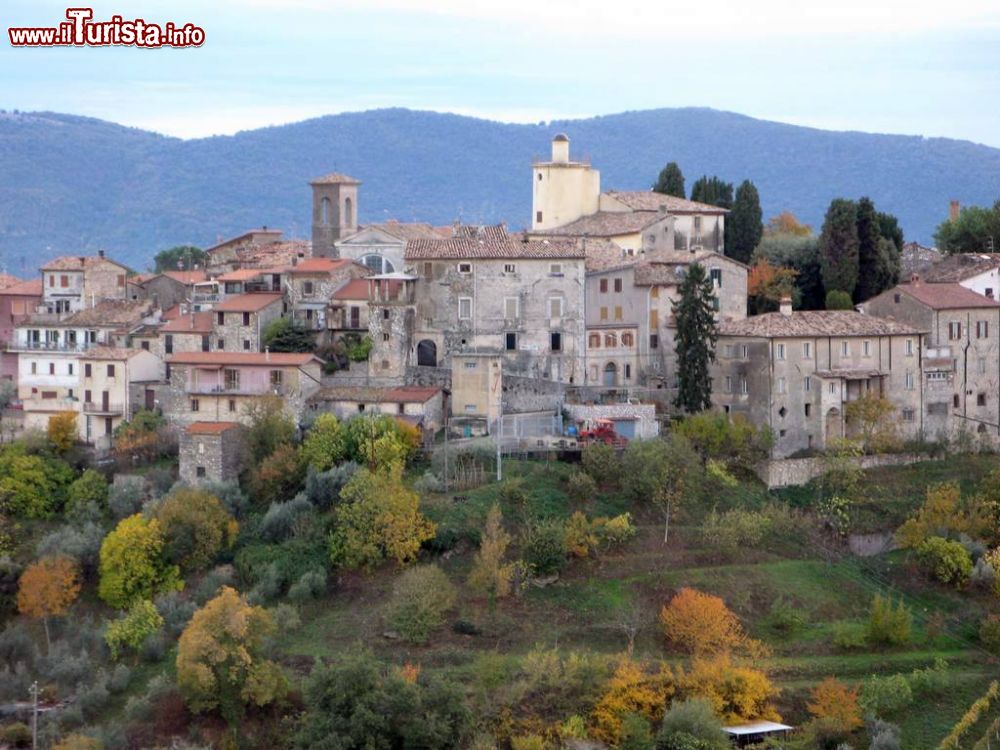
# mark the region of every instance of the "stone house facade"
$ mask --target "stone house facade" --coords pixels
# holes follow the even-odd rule
[[[95,256],[64,256],[51,260],[41,267],[43,287],[43,303],[49,312],[60,314],[78,311],[90,307],[103,300],[127,299],[127,267],[108,258],[102,252]]]
[[[327,329],[334,338],[347,333],[363,334],[369,330],[369,282],[365,279],[354,279],[344,284],[331,295],[326,316]]]
[[[899,321],[927,332],[922,367],[925,433],[927,437],[948,436],[961,429],[980,434],[1000,435],[1000,302],[978,293],[958,283],[928,283],[915,279],[909,283],[899,285],[865,302],[861,307],[868,313]]]
[[[170,385],[162,392],[161,407],[170,420],[183,425],[198,421],[228,421],[247,422],[246,406],[265,398],[280,397],[288,413],[298,424],[305,412],[307,401],[321,386],[321,361],[312,354],[235,352],[213,351],[177,353],[167,358],[167,379]]]
[[[445,240],[417,240],[407,244],[406,259],[418,276],[414,327],[415,365],[449,366],[452,355],[467,349],[494,348],[502,352],[505,370],[515,374],[572,383],[583,381],[585,348],[584,301],[584,251],[576,242],[536,241],[511,237],[503,227],[481,227],[463,236]]]
[[[407,271],[407,266],[404,257],[407,242],[411,240],[430,239],[441,239],[450,236],[450,229],[437,229],[425,223],[408,223],[389,220],[379,224],[370,224],[359,228],[357,232],[340,240],[335,243],[337,257],[352,260],[366,267],[371,274],[380,274]]]
[[[159,334],[164,357],[181,352],[206,352],[217,349],[218,340],[214,335],[217,316],[212,310],[204,312],[186,312],[167,322],[160,327]]]
[[[872,390],[888,399],[896,409],[894,420],[901,438],[915,438],[923,433],[922,393],[920,380],[922,331],[916,327],[869,315],[845,311],[792,311],[788,302],[779,311],[721,324],[716,350],[717,360],[711,368],[713,403],[728,414],[744,414],[753,424],[770,426],[774,436],[773,457],[786,457],[803,450],[824,449],[831,440],[855,435],[858,427],[847,420],[847,405]]]
[[[81,416],[77,420],[81,440],[102,449],[110,448],[112,432],[123,422],[131,420],[137,406],[130,397],[134,387],[159,381],[163,378],[164,368],[162,360],[149,351],[116,347],[92,347],[81,354],[80,360],[78,392]]]
[[[292,318],[295,323],[310,330],[325,331],[328,327],[326,317],[329,304],[334,293],[351,280],[361,278],[369,274],[369,269],[348,259],[322,258],[312,258],[295,264],[287,270],[285,289]]]
[[[139,287],[141,298],[149,300],[158,308],[164,310],[185,302],[193,302],[196,285],[207,281],[206,272],[199,270],[190,271],[167,271],[153,276],[142,281]]]
[[[208,482],[215,483],[237,481],[242,468],[244,443],[242,438],[243,428],[238,422],[194,422],[181,431],[179,442],[179,473],[181,481],[193,486]]]
[[[390,387],[349,386],[328,386],[320,389],[310,400],[310,410],[332,413],[342,420],[348,420],[360,414],[386,414],[421,427],[424,432],[434,434],[443,424],[445,406],[443,389],[434,387],[404,386]]]
[[[227,298],[212,309],[211,314],[214,318],[212,337],[216,351],[241,352],[258,352],[262,350],[262,335],[269,323],[281,317],[284,311],[284,303],[282,293],[250,293]]]

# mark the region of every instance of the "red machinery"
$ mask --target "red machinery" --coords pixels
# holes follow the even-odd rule
[[[579,444],[584,445],[595,443],[601,443],[615,447],[622,447],[628,442],[627,438],[622,436],[617,433],[614,427],[614,423],[608,419],[595,419],[590,422],[579,432]]]

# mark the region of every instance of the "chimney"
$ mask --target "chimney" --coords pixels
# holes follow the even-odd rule
[[[661,215],[665,215],[667,212],[667,205],[665,204],[660,204],[658,207],[658,213]]]
[[[565,164],[569,162],[569,139],[564,133],[559,133],[552,139],[552,162]]]
[[[779,311],[781,315],[786,316],[792,316],[792,301],[791,297],[786,295],[781,298],[779,305]]]
[[[949,212],[949,220],[954,221],[958,219],[960,214],[960,202],[954,199],[950,201]]]
[[[265,347],[265,355],[266,361],[270,361],[270,352],[269,347]]]
[[[915,285],[919,283],[920,279],[919,275],[916,273],[912,273],[910,277],[910,283]]]
[[[98,256],[103,259],[105,256],[105,252],[103,249],[99,249],[101,250],[98,250]]]

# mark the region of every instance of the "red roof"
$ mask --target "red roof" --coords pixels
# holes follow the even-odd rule
[[[172,354],[167,361],[171,364],[213,365],[279,366],[302,366],[314,361],[321,361],[314,355],[310,353],[282,353],[232,352],[219,351],[215,352],[187,352]]]
[[[400,386],[389,390],[385,395],[384,400],[389,402],[408,403],[416,402],[421,403],[425,402],[436,395],[441,392],[441,388],[433,387],[405,386]]]
[[[986,297],[967,288],[957,283],[923,283],[919,282],[913,283],[901,284],[895,289],[904,292],[928,307],[937,309],[995,308],[1000,307],[1000,302]]]
[[[224,282],[235,282],[251,280],[265,272],[261,269],[238,269],[218,276],[216,280]]]
[[[207,273],[203,270],[189,270],[187,271],[167,271],[161,274],[186,285],[191,285],[207,280]]]
[[[193,314],[178,315],[162,326],[161,332],[166,333],[211,333],[213,330],[213,318],[211,312],[196,312]]]
[[[282,295],[278,293],[251,293],[231,297],[213,307],[213,311],[220,312],[258,312],[272,304],[282,300]]]
[[[201,421],[190,424],[187,428],[188,434],[220,434],[229,430],[240,427],[239,423],[231,422],[207,422]]]
[[[354,262],[350,259],[340,259],[320,257],[315,257],[303,261],[294,266],[288,267],[283,271],[293,274],[308,274],[312,273],[319,274],[330,273],[350,265]]]
[[[176,318],[181,314],[180,306],[181,305],[177,304],[173,306],[162,311],[161,316],[161,320],[167,321],[172,320]]]
[[[22,281],[6,287],[0,290],[0,295],[27,296],[42,296],[42,283],[41,279],[33,279],[26,281]]]
[[[354,279],[348,282],[332,295],[332,299],[353,300],[369,300],[369,283],[366,279],[362,278],[360,279]]]

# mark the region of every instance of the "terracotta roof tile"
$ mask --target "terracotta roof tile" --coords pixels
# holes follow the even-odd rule
[[[161,274],[186,285],[191,285],[208,280],[205,270],[189,270],[185,271],[166,271]]]
[[[1000,308],[1000,302],[988,298],[957,283],[919,283],[899,284],[894,290],[889,290],[886,294],[893,293],[897,291],[905,293],[927,306],[934,309]]]
[[[165,323],[160,330],[164,333],[197,333],[206,334],[210,333],[214,330],[212,312],[197,312],[190,314],[179,315]]]
[[[451,227],[437,228],[425,223],[410,223],[391,220],[385,222],[365,225],[358,230],[377,229],[401,240],[428,239],[437,239],[450,237],[452,233]]]
[[[612,237],[637,233],[664,217],[658,213],[642,211],[599,211],[569,223],[549,230],[532,232],[532,234],[560,237],[565,236]]]
[[[347,267],[354,262],[350,259],[343,258],[343,259],[320,257],[314,257],[302,261],[293,266],[286,268],[285,272],[294,275],[319,274],[328,274]]]
[[[283,297],[278,293],[250,293],[230,297],[220,303],[213,306],[212,312],[259,312],[270,305],[281,301]]]
[[[105,256],[62,256],[49,261],[41,266],[41,270],[67,270],[82,271],[88,265],[92,265],[103,262],[108,262],[123,268],[127,267]]]
[[[922,273],[919,280],[931,283],[941,283],[958,282],[991,270],[1000,267],[1000,255],[983,253],[967,253],[947,256],[932,265]]]
[[[360,181],[345,174],[333,172],[310,180],[310,184],[361,184]]]
[[[169,356],[167,361],[172,364],[215,365],[279,366],[302,366],[312,361],[322,361],[314,355],[309,353],[282,353],[232,352],[218,351],[216,352],[189,352],[177,353]]]
[[[79,311],[66,318],[64,322],[67,326],[77,325],[90,326],[112,326],[133,325],[139,322],[148,314],[152,307],[151,302],[144,300],[131,300],[105,299],[90,308]]]
[[[428,240],[412,240],[407,243],[405,254],[406,260],[441,259],[502,259],[506,258],[537,259],[584,258],[584,251],[574,240],[525,240],[521,236],[511,236],[502,224],[484,227],[457,226],[454,237],[448,239]]]
[[[332,299],[349,300],[363,300],[367,301],[369,298],[369,282],[363,278],[358,279],[354,279],[348,282],[333,293]]]
[[[767,313],[736,321],[726,321],[719,325],[719,336],[739,336],[775,338],[822,336],[839,336],[843,337],[858,336],[895,335],[917,334],[922,332],[915,328],[892,320],[851,311],[795,311],[788,315],[778,312]]]
[[[12,275],[4,273],[0,273],[0,289],[22,283],[22,280]]]
[[[207,422],[201,421],[192,423],[185,430],[190,434],[220,434],[233,429],[239,429],[241,425],[235,422]]]
[[[606,195],[619,201],[635,211],[659,211],[661,206],[665,206],[668,213],[726,214],[728,210],[720,207],[663,194],[652,191],[606,191]]]
[[[41,279],[33,279],[26,281],[21,281],[15,284],[0,289],[0,295],[25,296],[41,296],[43,291]]]
[[[217,281],[224,282],[240,282],[255,279],[261,275],[262,270],[256,268],[252,269],[246,268],[241,268],[222,274],[216,278]]]
[[[81,354],[81,359],[104,360],[126,360],[138,355],[144,351],[143,349],[133,349],[122,347],[117,347],[97,346],[89,349]]]

